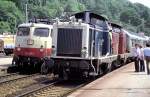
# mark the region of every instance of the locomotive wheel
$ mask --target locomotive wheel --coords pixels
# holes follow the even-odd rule
[[[44,61],[43,64],[41,66],[41,74],[48,74],[49,69],[48,65],[44,64],[46,63]]]
[[[99,72],[98,72],[100,76],[103,75],[103,71],[100,65],[99,67]]]
[[[63,71],[63,79],[65,80],[69,80],[67,79],[69,78],[67,73],[64,69]]]
[[[116,63],[116,68],[119,68],[121,65],[121,60],[118,60]]]
[[[13,58],[12,62],[12,66],[15,66],[17,63],[17,59],[15,58]]]
[[[11,66],[8,67],[7,71],[8,73],[12,73],[20,71],[19,63],[20,65],[19,60],[17,57],[13,57],[12,63]]]
[[[10,54],[7,52],[5,52],[5,55],[8,56]]]
[[[108,63],[107,65],[109,66],[107,66],[108,70],[107,68],[108,71],[106,72],[110,72],[114,69],[112,67],[112,63]]]
[[[126,63],[127,64],[133,61],[129,58],[127,58]]]
[[[116,69],[118,66],[119,68],[118,64],[118,63],[119,62],[115,61],[113,62],[112,63],[112,70]]]

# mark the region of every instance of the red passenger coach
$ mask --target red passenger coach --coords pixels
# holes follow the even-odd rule
[[[119,25],[114,23],[111,23],[112,28],[113,32],[116,32],[117,34],[119,34],[119,40],[116,40],[116,39],[118,39],[118,35],[117,36],[115,34],[113,34],[113,40],[112,41],[114,40],[115,41],[116,40],[116,41],[119,41],[119,44],[118,44],[118,54],[123,54],[126,53],[126,39],[127,37],[126,37],[126,34],[123,32],[122,27]],[[116,36],[116,37],[115,37]],[[115,38],[115,39],[114,39]]]
[[[118,51],[119,41],[119,33],[113,32],[112,33],[112,52],[114,55],[118,55]]]
[[[123,54],[126,53],[126,34],[120,29],[121,32],[119,34],[119,52],[118,50],[119,54]]]

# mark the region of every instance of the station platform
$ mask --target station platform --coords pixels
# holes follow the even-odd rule
[[[134,72],[134,63],[130,63],[110,73],[109,73],[102,77],[94,81],[78,90],[68,96],[69,97],[150,97],[150,75],[147,75],[146,72]]]
[[[12,59],[12,56],[5,56],[1,54],[0,55],[0,73],[5,72],[6,72],[8,67],[11,65],[12,61],[13,57]]]

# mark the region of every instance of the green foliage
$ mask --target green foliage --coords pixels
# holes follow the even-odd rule
[[[6,1],[0,0],[0,19],[2,27],[1,26],[0,33],[3,33],[3,31],[9,31],[14,32],[17,25],[18,24],[22,22],[24,17],[23,16],[21,12],[15,5],[16,4],[10,1]]]
[[[0,24],[0,34],[2,34],[2,32],[7,32],[11,31],[10,28],[10,26],[8,22],[5,22],[1,21]]]
[[[60,17],[60,18],[73,13],[82,11],[86,10],[90,10],[96,13],[105,15],[111,20],[109,21],[114,21],[122,24],[125,28],[130,30],[134,32],[145,32],[148,36],[150,33],[149,34],[150,28],[150,9],[141,4],[138,3],[134,4],[130,2],[127,0],[0,0],[0,25],[2,25],[0,29],[0,32],[7,31],[11,31],[11,32],[15,31],[17,25],[25,21],[25,4],[28,4],[28,15],[29,19],[31,19],[35,17],[38,18],[47,18],[51,19],[56,17]]]
[[[33,11],[29,11],[29,18],[35,18],[33,17],[42,18],[51,18],[55,16],[57,11],[57,10],[50,9],[47,7],[45,7],[35,6],[30,9]]]
[[[141,20],[139,16],[134,10],[130,9],[123,11],[120,15],[120,20],[123,22],[134,25],[135,26],[137,26],[141,24]]]

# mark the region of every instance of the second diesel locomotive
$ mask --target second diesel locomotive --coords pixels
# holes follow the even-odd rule
[[[18,30],[16,34],[16,39],[15,44],[14,55],[12,64],[20,68],[24,69],[24,67],[28,67],[29,66],[30,68],[33,67],[39,70],[41,69],[41,66],[44,61],[44,58],[51,55],[51,51],[52,39],[51,37],[52,33],[52,25],[39,23],[25,23],[18,26]]]

